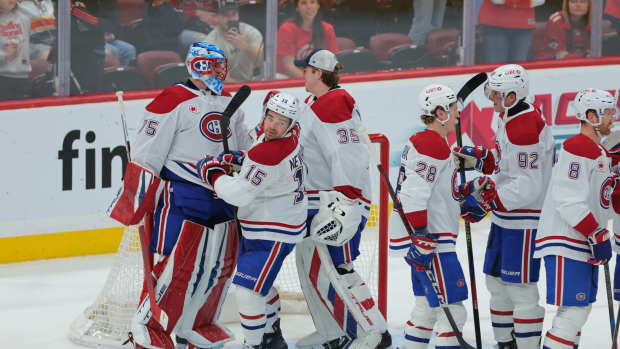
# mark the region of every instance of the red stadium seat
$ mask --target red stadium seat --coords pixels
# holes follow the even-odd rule
[[[145,5],[145,0],[118,0],[117,9],[118,13],[117,15],[119,24],[122,25],[128,24],[138,18],[142,18],[143,14],[143,10]]]
[[[137,63],[139,72],[143,75],[147,88],[155,88],[155,72],[157,67],[169,63],[179,63],[183,62],[179,54],[173,51],[161,51],[155,50],[153,51],[147,51],[142,53],[137,56]]]
[[[120,61],[114,56],[110,54],[106,54],[105,57],[104,65],[104,69],[107,68],[114,68],[122,66]]]
[[[429,33],[427,37],[427,47],[435,56],[440,57],[446,55],[446,51],[447,47],[457,42],[458,38],[460,35],[460,30],[451,28],[452,29],[441,29],[435,30]]]
[[[388,58],[388,53],[391,48],[399,45],[406,44],[411,44],[413,43],[410,38],[406,35],[401,33],[383,33],[381,34],[373,35],[370,39],[370,49],[371,51],[379,61],[386,61]]]
[[[336,37],[339,51],[350,50],[355,50],[357,46],[354,41],[349,38],[343,37]]]

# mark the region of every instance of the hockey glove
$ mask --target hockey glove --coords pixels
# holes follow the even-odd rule
[[[475,147],[469,146],[465,146],[461,147],[455,147],[452,151],[458,168],[460,165],[460,160],[463,159],[465,170],[470,170],[474,169],[485,174],[492,174],[495,169],[495,160],[492,152],[479,146]]]
[[[230,172],[230,166],[223,164],[208,154],[206,157],[198,161],[196,165],[198,174],[205,183],[207,183],[213,187],[215,180],[226,173]]]
[[[335,246],[340,246],[350,240],[357,231],[362,217],[356,200],[350,199],[343,194],[337,191],[320,191],[320,207],[318,213],[313,217],[310,229],[311,236],[314,240],[323,244]]]
[[[607,229],[600,227],[587,237],[587,240],[593,257],[588,260],[588,263],[598,265],[606,264],[611,257],[612,249],[611,251],[610,234]]]
[[[612,162],[612,170],[616,173],[620,173],[619,162],[620,164],[620,131],[615,131],[605,138],[605,140],[600,144],[610,153]]]
[[[485,176],[481,176],[464,184],[460,185],[458,189],[460,197],[461,217],[465,220],[474,223],[479,221],[485,217],[488,212],[497,209],[501,204],[497,195],[494,182],[489,178]]]
[[[405,258],[406,262],[418,271],[423,271],[430,263],[434,255],[434,252],[437,246],[437,237],[431,234],[415,234],[412,239],[413,242]]]
[[[227,153],[220,153],[216,160],[220,161],[222,164],[234,167],[239,168],[242,164],[246,155],[246,152],[241,150],[234,150]]]

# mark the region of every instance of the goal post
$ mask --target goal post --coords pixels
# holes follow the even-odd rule
[[[130,331],[131,321],[137,307],[143,283],[143,265],[141,253],[138,226],[130,226],[126,228],[103,288],[93,303],[82,311],[71,324],[68,336],[74,342],[85,346],[115,349],[128,347],[122,345]],[[388,222],[391,211],[387,186],[381,179],[373,160],[369,165],[373,189],[371,210],[366,227],[362,233],[362,240],[360,244],[360,255],[354,264],[361,276],[368,284],[382,314],[387,318],[388,246]],[[285,260],[274,285],[279,290],[282,308],[282,314],[307,312],[305,301],[300,287],[293,252]],[[379,148],[380,160],[386,171],[389,171],[389,142],[386,136],[381,134],[370,134],[371,143]],[[238,322],[238,314],[234,295],[229,291],[226,303],[223,307],[219,322]]]

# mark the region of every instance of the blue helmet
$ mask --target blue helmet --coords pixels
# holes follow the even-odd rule
[[[189,49],[186,59],[186,67],[191,77],[203,81],[210,90],[219,95],[223,87],[223,82],[226,78],[228,69],[226,54],[216,45],[205,42],[196,42]]]

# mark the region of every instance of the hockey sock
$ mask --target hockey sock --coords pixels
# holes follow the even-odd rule
[[[252,345],[260,345],[265,331],[266,321],[266,316],[265,312],[266,308],[266,298],[259,294],[242,287],[237,286],[236,294],[241,324],[245,339],[245,343]]]
[[[265,333],[273,333],[274,331],[273,326],[275,322],[279,319],[280,309],[280,301],[278,292],[276,288],[272,287],[266,297],[266,322]]]
[[[430,340],[437,317],[437,308],[431,308],[428,304],[428,302],[424,296],[415,296],[415,306],[411,313],[410,320],[407,322],[404,330],[405,334],[403,341],[403,349],[426,349]]]
[[[456,337],[444,312],[440,311],[438,316],[438,320],[436,326],[437,336],[435,340],[435,345],[437,349],[454,349],[461,348]],[[449,304],[448,307],[455,321],[459,331],[461,331],[466,320],[467,316],[466,310],[461,301],[457,303]]]

